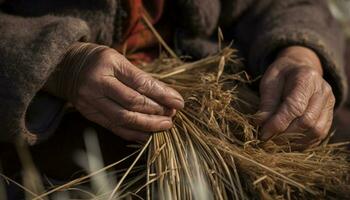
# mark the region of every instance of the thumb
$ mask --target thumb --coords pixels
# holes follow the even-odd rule
[[[256,124],[261,125],[265,123],[267,119],[269,119],[274,113],[277,109],[281,101],[282,95],[283,94],[284,80],[283,75],[282,75],[276,71],[276,72],[272,71],[268,71],[263,77],[260,83],[260,94],[261,100],[259,108],[259,110],[254,116],[255,120],[254,120]]]

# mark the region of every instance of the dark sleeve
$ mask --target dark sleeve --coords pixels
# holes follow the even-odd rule
[[[319,56],[323,66],[324,72],[324,77],[332,87],[335,96],[337,100],[337,106],[342,103],[346,96],[347,91],[346,80],[344,74],[344,50],[345,38],[337,22],[330,13],[326,0],[226,0],[222,0],[224,5],[223,23],[229,23],[235,26],[234,34],[236,41],[242,49],[248,61],[248,67],[250,72],[256,76],[262,75],[266,69],[273,61],[278,51],[286,47],[294,45],[299,45],[307,47],[315,51]],[[230,4],[237,4],[232,8],[229,13]]]
[[[86,22],[90,30],[90,38],[89,42],[93,42],[98,44],[109,45],[118,38],[112,38],[120,35],[114,33],[114,28],[118,20],[115,19],[117,8],[117,0],[2,0],[5,2],[2,6],[5,11],[10,14],[19,15],[26,17],[35,17],[49,15],[78,18]],[[128,16],[124,14],[121,16],[123,20]],[[119,5],[122,11],[124,8],[120,5]]]
[[[37,17],[23,17],[6,14],[0,11],[0,115],[0,141],[12,141],[19,136],[23,136],[30,144],[34,144],[40,138],[37,133],[32,130],[36,128],[35,120],[30,122],[26,121],[26,115],[30,116],[33,113],[28,109],[30,104],[35,108],[36,102],[32,101],[56,67],[68,47],[77,41],[86,40],[90,37],[90,30],[86,22],[80,19],[69,17],[57,17],[48,15]],[[39,109],[45,111],[49,109],[42,106]],[[58,102],[55,106],[61,106]],[[38,112],[38,109],[33,109]]]

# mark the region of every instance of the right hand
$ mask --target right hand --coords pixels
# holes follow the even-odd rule
[[[297,46],[291,46],[282,50],[275,60],[269,67],[263,77],[260,84],[261,102],[260,112],[256,115],[258,123],[262,124],[261,139],[265,141],[270,139],[277,135],[285,133],[301,133],[304,135],[292,142],[298,144],[297,149],[304,149],[319,145],[328,135],[332,124],[334,107],[336,101],[330,85],[323,77],[323,70],[320,59],[314,51],[305,47]]]
[[[87,62],[80,74],[76,94],[71,101],[78,111],[86,118],[108,129],[122,138],[131,141],[144,142],[149,136],[149,132],[155,132],[169,129],[173,126],[172,119],[176,111],[184,107],[184,100],[178,92],[162,83],[136,67],[132,64],[123,56],[113,49],[109,48],[89,57]]]

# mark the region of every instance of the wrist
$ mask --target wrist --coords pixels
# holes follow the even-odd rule
[[[322,77],[323,75],[323,70],[321,62],[317,54],[312,50],[308,48],[301,46],[291,46],[284,49],[277,55],[277,59],[287,59],[300,65],[308,66],[309,67],[314,68]]]
[[[52,73],[45,85],[43,89],[48,92],[56,96],[61,98],[72,102],[75,98],[79,85],[81,81],[81,77],[82,71],[89,62],[90,58],[92,58],[98,53],[108,48],[108,47],[100,45],[89,43],[85,43],[77,42],[70,46],[66,52],[62,57],[60,62],[56,68],[56,71]]]

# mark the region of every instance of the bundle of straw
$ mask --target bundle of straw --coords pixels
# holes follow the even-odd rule
[[[292,152],[295,147],[292,142],[302,134],[279,135],[276,140],[263,143],[257,139],[257,127],[251,123],[252,115],[256,110],[259,99],[245,86],[249,81],[238,58],[234,49],[224,48],[216,55],[191,63],[184,63],[180,60],[176,56],[160,37],[145,16],[143,19],[173,58],[162,58],[150,65],[146,65],[142,68],[179,91],[183,96],[186,102],[186,107],[175,116],[175,125],[171,130],[155,134],[146,145],[148,149],[147,168],[147,181],[145,185],[147,199],[295,199],[326,198],[347,198],[350,194],[350,169],[348,153],[343,149],[341,144],[327,145],[326,141],[320,146],[301,152]],[[219,29],[219,42],[223,38]]]
[[[155,133],[148,146],[146,195],[147,199],[298,199],[307,199],[319,197],[335,198],[348,197],[350,186],[348,154],[342,149],[341,145],[324,145],[302,152],[292,152],[293,145],[290,141],[301,136],[296,134],[278,136],[279,145],[272,141],[264,143],[257,140],[257,129],[251,122],[251,114],[255,111],[258,99],[245,85],[248,81],[244,72],[236,73],[242,69],[240,62],[234,56],[235,51],[230,48],[225,48],[217,55],[189,64],[183,64],[172,59],[161,59],[153,65],[147,65],[150,72],[179,91],[184,97],[186,101],[186,107],[175,116],[175,127],[168,131]],[[224,70],[224,66],[229,67],[229,73]]]
[[[91,197],[95,199],[156,199],[177,200],[198,199],[202,200],[211,199],[322,199],[349,199],[350,183],[350,176],[349,153],[343,148],[343,144],[326,144],[301,152],[292,150],[294,145],[290,141],[301,136],[297,134],[281,135],[276,138],[277,144],[273,141],[262,142],[257,139],[258,127],[252,123],[253,114],[256,110],[259,98],[246,86],[250,81],[239,60],[235,55],[236,50],[229,48],[224,48],[216,55],[194,62],[186,63],[176,58],[161,57],[156,62],[141,67],[179,91],[185,99],[185,108],[177,113],[174,119],[175,125],[171,130],[155,133],[142,148],[126,158],[78,179],[39,195],[34,199],[42,199],[47,195],[74,187],[87,179],[102,173],[132,156],[137,155],[131,166],[127,169],[123,170],[113,191],[104,189],[104,192]],[[146,165],[137,165],[146,155]]]
[[[293,151],[295,146],[291,141],[301,136],[300,134],[285,134],[278,136],[272,141],[262,142],[257,139],[258,127],[252,123],[253,114],[256,110],[260,99],[246,86],[251,82],[248,77],[234,49],[228,47],[223,49],[216,55],[194,62],[187,63],[178,58],[164,42],[145,17],[145,22],[149,25],[165,48],[172,57],[162,56],[153,63],[141,66],[141,68],[179,91],[185,100],[185,108],[177,113],[174,119],[175,125],[171,130],[154,133],[145,145],[139,150],[135,160],[129,168],[124,171],[114,189],[99,196],[94,199],[168,199],[180,200],[195,199],[217,199],[221,200],[232,199],[343,199],[350,198],[350,175],[349,154],[341,144],[327,144],[326,140],[322,145],[303,151]],[[114,166],[121,162],[118,162],[38,196],[34,199],[39,199],[60,190],[76,185],[85,180]],[[146,153],[146,165],[135,166]]]
[[[281,135],[276,138],[277,144],[273,141],[262,142],[257,139],[258,130],[251,120],[259,102],[257,96],[245,86],[250,82],[245,72],[241,72],[242,67],[232,48],[225,48],[218,54],[196,62],[184,63],[176,58],[161,58],[151,65],[146,65],[144,69],[179,91],[184,97],[186,104],[184,109],[178,112],[174,119],[175,125],[171,130],[155,133],[143,147],[133,155],[138,154],[131,166],[127,169],[123,170],[118,182],[112,191],[106,190],[103,194],[95,195],[93,199],[171,199],[177,200],[198,199],[202,200],[209,199],[322,199],[344,199],[349,198],[350,184],[350,176],[349,153],[339,144],[329,145],[325,143],[320,146],[302,152],[294,151],[291,141],[301,135],[295,134]],[[36,197],[35,199],[40,199],[52,193],[72,187],[120,163],[121,161],[96,171],[85,177],[80,178]],[[146,156],[146,165],[136,166],[143,156]]]

